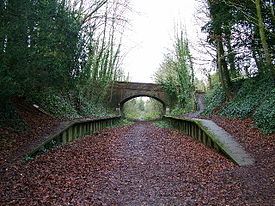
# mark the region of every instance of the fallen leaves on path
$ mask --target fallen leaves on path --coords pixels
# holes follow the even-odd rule
[[[259,179],[260,175],[255,176],[250,171],[255,169],[259,170],[266,169],[259,165],[247,167],[240,167],[236,166],[223,156],[206,147],[192,138],[174,131],[158,128],[147,123],[136,123],[135,125],[124,127],[103,130],[95,136],[88,136],[37,157],[32,161],[25,162],[16,164],[10,169],[1,174],[0,185],[0,190],[3,191],[0,196],[0,205],[123,205],[238,205],[272,205],[272,184],[267,184],[270,180],[265,176]],[[260,185],[263,183],[267,185],[259,187],[264,190],[265,194],[252,186]]]
[[[246,167],[240,167],[236,166],[224,157],[188,136],[182,134],[175,130],[168,130],[155,127],[147,123],[137,123],[131,126],[103,130],[96,135],[79,139],[67,145],[36,157],[33,161],[23,162],[18,161],[8,167],[1,167],[0,173],[0,205],[125,205],[247,205],[251,206],[262,205],[274,205],[273,197],[274,191],[274,134],[264,139],[258,129],[251,127],[251,120],[233,120],[221,117],[212,116],[208,118],[213,120],[230,133],[252,154],[257,161],[255,165]],[[29,125],[29,131],[18,134],[13,134],[6,128],[0,128],[1,132],[10,138],[5,142],[0,142],[0,164],[4,163],[9,158],[25,152],[20,148],[25,145],[25,149],[32,146],[41,136],[53,130],[59,121],[29,107],[30,105],[19,104],[19,110]]]

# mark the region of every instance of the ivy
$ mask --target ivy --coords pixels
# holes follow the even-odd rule
[[[233,100],[227,103],[225,101],[224,94],[221,88],[217,88],[209,93],[206,98],[206,102],[207,106],[203,114],[204,115],[217,114],[223,116],[229,117],[235,119],[243,119],[251,117],[254,119],[255,126],[261,128],[264,133],[271,133],[275,131],[275,92],[273,78],[267,75],[265,76],[259,76],[252,78],[246,80],[242,82],[236,82],[236,83],[240,89],[238,89],[235,96]],[[217,107],[221,109],[218,111],[214,111]]]
[[[275,132],[275,89],[273,89],[272,92],[272,94],[263,101],[261,105],[257,108],[253,116],[256,126],[263,129],[263,132],[268,134],[273,133]]]
[[[221,87],[217,87],[217,88],[212,90],[206,95],[205,100],[206,105],[207,105],[202,115],[209,115],[213,113],[214,108],[215,108],[219,106],[224,104],[225,100],[225,93],[224,93],[222,88]]]

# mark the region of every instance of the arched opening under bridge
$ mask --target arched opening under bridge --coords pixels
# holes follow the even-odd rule
[[[162,86],[160,84],[148,83],[126,82],[116,82],[112,85],[112,89],[110,91],[111,97],[110,95],[112,105],[119,110],[122,115],[122,111],[124,103],[134,98],[143,96],[152,98],[162,103],[163,107],[163,113],[165,114],[168,109],[169,105],[168,104],[169,101],[167,95],[164,90]]]
[[[160,99],[156,97],[148,95],[134,95],[123,99],[120,103],[120,107],[121,115],[126,118],[128,119],[135,120],[140,120],[144,121],[149,120],[156,120],[161,119],[166,112],[166,104]]]

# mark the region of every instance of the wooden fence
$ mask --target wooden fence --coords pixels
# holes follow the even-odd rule
[[[84,120],[79,120],[70,122],[62,129],[46,138],[46,140],[26,155],[29,157],[29,158],[41,153],[42,153],[58,145],[60,145],[65,144],[83,136],[90,135],[98,131],[107,127],[110,127],[116,123],[120,118],[120,116],[115,117],[101,118],[96,119]]]

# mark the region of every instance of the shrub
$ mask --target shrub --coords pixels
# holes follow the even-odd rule
[[[112,112],[111,109],[106,105],[101,102],[90,101],[83,99],[82,99],[80,107],[79,115],[84,116],[110,116],[115,115],[113,110]]]
[[[237,94],[234,99],[230,102],[221,110],[220,115],[225,116],[232,118],[244,119],[252,116],[255,111],[265,100],[271,93],[273,86],[272,87],[273,84],[272,79],[268,76],[264,77],[257,77],[249,79],[248,79],[243,83],[242,87],[238,90]]]

